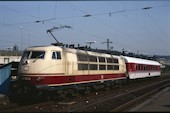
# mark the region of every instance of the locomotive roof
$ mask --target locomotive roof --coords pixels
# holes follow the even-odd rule
[[[94,56],[107,57],[108,58],[112,56],[116,58],[121,57],[119,56],[118,56],[110,54],[103,53],[90,51],[86,50],[83,50],[71,48],[65,48],[66,51],[72,53],[85,54],[91,55]]]
[[[47,50],[51,49],[56,50],[61,50],[62,48],[57,46],[49,45],[47,46],[33,46],[26,49],[27,50],[41,50],[39,51],[43,50]]]
[[[142,64],[155,65],[160,65],[160,63],[156,61],[149,60],[137,58],[132,57],[122,56],[123,57],[124,57],[127,63],[133,63]]]
[[[86,54],[95,56],[108,57],[108,58],[112,56],[112,57],[116,57],[117,58],[122,57],[120,56],[109,54],[103,53],[90,51],[86,50],[82,50],[73,48],[64,48],[59,46],[49,45],[47,46],[33,46],[26,49],[27,50],[41,50],[39,51],[43,50],[47,51],[45,50],[62,50],[60,51],[64,50],[71,53],[77,53],[75,54],[79,53],[82,54]],[[122,56],[123,57],[124,57],[127,63],[136,63],[141,64],[156,65],[160,65],[160,63],[156,61],[149,60],[137,58],[132,57]]]
[[[108,57],[108,58],[112,56],[114,57],[118,57],[117,58],[121,56],[118,56],[104,53],[90,51],[88,50],[83,50],[72,48],[68,48],[57,46],[51,45],[47,45],[49,46],[33,46],[26,49],[27,51],[31,50],[35,50],[39,51],[44,50],[44,51],[49,50],[62,50],[60,51],[65,50],[67,52],[73,53],[86,54],[94,56]]]

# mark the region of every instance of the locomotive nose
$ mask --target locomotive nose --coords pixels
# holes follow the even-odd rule
[[[23,61],[22,65],[26,65],[30,62],[28,60],[24,60],[26,61]]]

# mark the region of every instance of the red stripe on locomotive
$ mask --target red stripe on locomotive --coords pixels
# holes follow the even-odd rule
[[[78,75],[74,76],[76,75],[72,76],[58,76],[60,75],[54,76],[56,75],[52,76],[47,76],[49,75],[45,76],[44,75],[42,76],[30,76],[22,77],[22,79],[30,77],[30,79],[28,80],[26,80],[32,84],[32,85],[35,84],[39,85],[44,84],[63,84],[77,82],[92,82],[96,80],[104,80],[108,79],[121,78],[126,78],[126,75],[124,74],[102,74],[98,75],[98,74],[96,75]],[[38,78],[41,80],[37,81],[37,79]]]

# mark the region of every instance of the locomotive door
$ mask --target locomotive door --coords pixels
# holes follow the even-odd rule
[[[63,63],[62,52],[60,51],[52,51],[52,60],[51,65],[55,66],[54,67],[53,69],[55,70],[55,73],[62,74],[64,73],[63,68]]]
[[[75,61],[73,61],[77,58],[75,58],[75,54],[67,52],[66,51],[65,58],[65,73],[68,74],[74,74],[74,69],[76,65]]]

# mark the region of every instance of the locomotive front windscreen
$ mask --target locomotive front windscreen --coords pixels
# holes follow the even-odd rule
[[[22,57],[23,59],[27,58],[25,59],[39,59],[37,58],[43,59],[45,54],[45,51],[24,51],[24,53]]]
[[[32,51],[31,57],[30,58],[32,59],[37,58],[35,59],[39,58],[43,59],[45,54],[45,51]]]
[[[27,58],[28,59],[30,52],[31,51],[24,51],[22,58],[25,58],[23,59]]]

